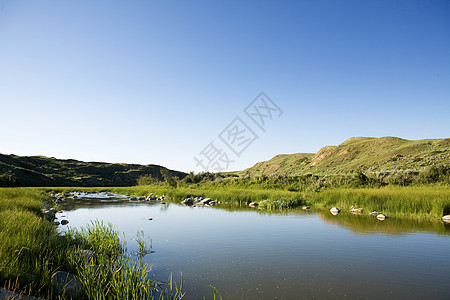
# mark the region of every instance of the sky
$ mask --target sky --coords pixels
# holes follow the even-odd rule
[[[0,0],[0,154],[41,155],[65,159],[123,163],[156,164],[187,172],[241,170],[279,154],[306,152],[315,153],[325,145],[337,145],[351,137],[360,136],[378,137],[395,136],[407,139],[450,138],[450,0],[337,1],[82,1]]]

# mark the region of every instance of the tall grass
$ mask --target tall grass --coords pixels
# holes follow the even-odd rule
[[[306,192],[266,189],[250,189],[226,187],[212,187],[206,184],[205,188],[191,187],[184,187],[174,188],[157,185],[155,186],[141,186],[121,188],[111,188],[114,192],[130,194],[145,195],[151,192],[169,195],[174,201],[180,201],[185,198],[199,196],[208,197],[214,200],[238,206],[245,206],[251,202],[258,202],[260,207],[271,210],[293,208],[304,204],[326,207],[338,206],[344,209],[350,209],[351,206],[362,207],[367,211],[382,211],[391,215],[426,218],[438,218],[450,213],[450,188],[445,185],[399,186],[391,186],[372,188],[340,188],[326,189],[319,192],[312,191]]]
[[[0,188],[0,285],[12,288],[16,291],[39,296],[48,299],[63,299],[61,295],[57,295],[51,283],[51,275],[55,272],[60,270],[72,272],[80,277],[87,299],[182,299],[181,287],[170,281],[166,283],[149,278],[149,266],[141,263],[140,259],[134,260],[126,253],[126,245],[119,239],[119,233],[110,226],[97,221],[78,231],[70,231],[64,236],[59,235],[53,225],[40,216],[40,208],[47,197],[44,189],[20,188]],[[92,266],[90,261],[80,259],[78,248],[93,250],[97,253],[97,266]]]
[[[142,264],[141,255],[136,259],[126,254],[126,245],[120,241],[118,232],[114,230],[111,224],[106,225],[99,221],[95,221],[80,230],[69,230],[67,234],[70,239],[81,240],[85,249],[95,250],[97,254],[96,261],[97,265],[92,265],[93,261],[87,260],[73,251],[68,255],[70,264],[78,275],[83,285],[88,299],[183,299],[182,284],[179,288],[170,276],[168,282],[163,282],[149,277],[151,267],[146,263]],[[136,236],[144,249],[146,248],[143,235],[139,234]]]
[[[439,218],[446,214],[450,214],[450,190],[445,187],[434,187],[419,186],[415,187],[389,187],[374,189],[365,188],[359,189],[333,189],[325,190],[319,193],[313,193],[309,195],[308,201],[319,206],[337,206],[344,209],[349,209],[351,206],[362,207],[367,211],[379,211],[389,213],[390,215],[405,216],[417,216],[424,217]]]

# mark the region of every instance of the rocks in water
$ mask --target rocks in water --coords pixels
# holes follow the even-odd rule
[[[45,218],[49,221],[53,221],[55,218],[56,210],[53,208],[43,208],[42,207],[41,212]]]
[[[250,204],[249,202],[249,207],[257,207],[258,205],[258,203],[256,202],[251,202]]]
[[[74,275],[64,271],[56,271],[51,277],[51,282],[54,286],[58,294],[65,298],[70,299],[82,299],[85,295],[81,281]]]
[[[212,202],[211,198],[206,198],[204,199],[199,201],[199,203],[204,204],[202,205],[209,204],[210,204],[211,200]]]
[[[442,220],[447,223],[450,223],[450,215],[446,215],[442,217]]]
[[[184,199],[181,203],[185,205],[193,205],[194,203],[194,199],[190,198],[185,198],[187,199]]]
[[[384,220],[388,218],[386,215],[382,214],[379,214],[375,217],[379,220]]]
[[[311,208],[308,206],[302,206],[302,209],[304,210],[308,210]]]
[[[70,222],[67,220],[61,220],[60,224],[62,225],[66,225]]]
[[[340,210],[338,208],[334,207],[330,209],[330,212],[334,215],[336,215],[340,213]]]
[[[352,206],[350,210],[350,212],[355,214],[360,213],[362,213],[363,209],[364,208],[357,208]]]

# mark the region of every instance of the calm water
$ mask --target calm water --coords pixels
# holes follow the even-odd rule
[[[154,253],[146,255],[144,259],[152,265],[155,277],[162,280],[168,278],[171,272],[179,279],[180,270],[183,274],[186,299],[212,299],[211,284],[219,290],[224,299],[359,299],[450,299],[450,226],[439,222],[425,223],[391,219],[379,221],[373,217],[342,214],[334,216],[329,213],[309,212],[298,210],[282,214],[266,214],[256,209],[234,211],[215,207],[187,207],[176,204],[114,202],[105,199],[93,201],[77,200],[75,204],[67,205],[61,215],[70,221],[69,226],[76,227],[83,226],[96,219],[112,223],[115,228],[126,235],[129,251],[136,251],[137,245],[133,239],[141,228],[152,241]],[[144,220],[151,217],[152,221]]]

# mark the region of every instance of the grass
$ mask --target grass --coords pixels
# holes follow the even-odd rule
[[[250,189],[230,186],[216,186],[209,184],[197,184],[192,186],[174,188],[166,185],[157,185],[126,187],[98,188],[80,188],[81,190],[96,191],[110,190],[117,193],[139,195],[146,195],[153,193],[160,195],[165,194],[173,200],[178,202],[188,197],[203,196],[233,206],[245,207],[251,202],[257,202],[262,209],[275,210],[293,208],[303,205],[310,205],[318,207],[331,207],[336,206],[345,210],[352,206],[364,208],[366,212],[375,210],[383,212],[392,216],[428,219],[435,219],[440,218],[444,215],[450,214],[450,186],[442,184],[407,186],[396,186],[349,188],[342,187],[323,189],[318,192],[312,190],[300,192],[280,189],[258,189],[254,187]],[[72,188],[64,188],[57,191],[68,191]]]
[[[331,189],[325,190],[319,193],[313,193],[309,195],[308,202],[317,206],[328,207],[336,206],[345,210],[350,210],[350,206],[360,207],[364,208],[366,212],[373,211],[380,211],[388,214],[392,216],[400,216],[426,218],[439,218],[446,214],[450,214],[450,189],[447,187],[430,187],[424,186],[402,187],[388,187],[373,189],[366,188],[354,189]]]
[[[251,202],[258,202],[260,207],[271,210],[292,208],[306,204],[321,207],[331,207],[335,206],[349,210],[351,206],[362,207],[367,211],[381,211],[392,216],[401,216],[423,218],[438,218],[450,213],[450,188],[444,185],[412,186],[391,186],[375,188],[342,188],[326,189],[319,192],[301,192],[265,189],[250,189],[223,187],[187,188],[172,188],[159,185],[155,186],[141,186],[122,188],[110,188],[115,192],[128,194],[145,195],[152,192],[169,195],[174,201],[180,201],[185,198],[199,196],[208,197],[214,200],[233,205],[244,206]]]
[[[0,188],[0,285],[14,289],[17,292],[23,292],[48,299],[65,299],[56,293],[51,283],[51,275],[58,270],[68,271],[78,275],[82,282],[87,299],[181,299],[183,295],[180,288],[170,279],[166,283],[148,278],[149,266],[141,263],[140,259],[132,259],[126,252],[126,246],[120,241],[119,233],[110,226],[97,221],[78,231],[71,230],[63,237],[56,232],[54,225],[43,219],[40,215],[40,209],[47,196],[45,189],[23,188]],[[88,249],[96,251],[99,267],[92,267],[89,261],[81,260],[76,249]]]
[[[87,299],[182,299],[184,295],[182,291],[182,284],[179,288],[170,276],[167,283],[155,280],[149,277],[150,267],[146,263],[142,264],[141,260],[143,252],[137,259],[133,259],[130,255],[126,255],[126,245],[122,243],[119,238],[119,233],[113,229],[111,224],[106,225],[98,221],[94,221],[88,226],[79,231],[75,230],[70,230],[67,234],[70,239],[83,241],[83,249],[93,249],[97,254],[96,261],[97,265],[92,265],[92,261],[87,260],[73,251],[68,255],[70,265],[75,268],[76,272],[81,280]],[[147,248],[143,234],[138,232],[137,237],[143,251]]]

